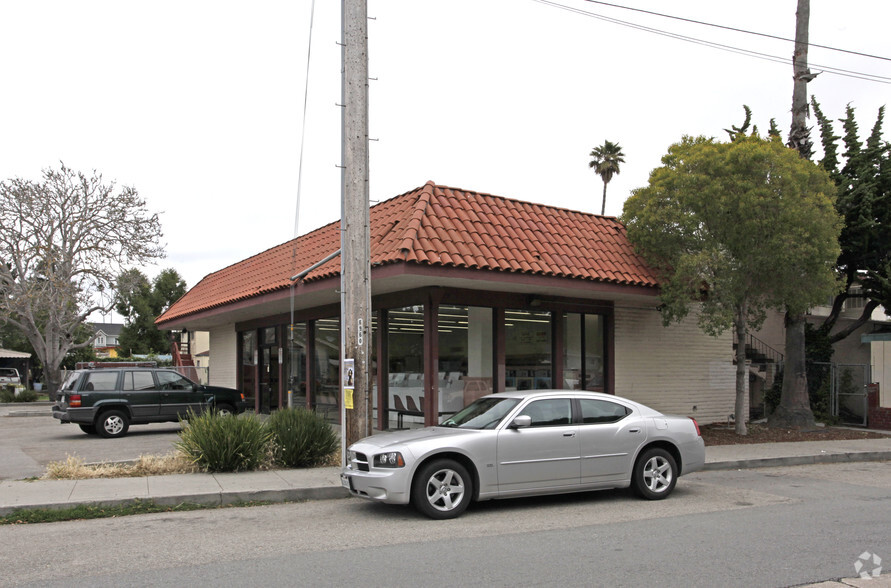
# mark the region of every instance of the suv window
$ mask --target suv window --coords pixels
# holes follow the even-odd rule
[[[191,390],[193,386],[192,382],[179,374],[167,371],[159,371],[157,374],[160,390]]]
[[[156,389],[154,379],[150,371],[128,371],[124,373],[123,390],[130,391],[137,391],[152,390]]]
[[[94,371],[87,374],[87,378],[82,389],[85,391],[113,391],[117,389],[118,371]]]
[[[9,368],[0,368],[0,377],[9,378],[19,378],[17,370]]]
[[[571,403],[569,398],[557,398],[555,399],[544,399],[532,402],[523,409],[520,415],[529,415],[532,419],[531,427],[569,425],[571,422]]]
[[[581,399],[580,402],[583,423],[587,424],[606,423],[612,423],[617,422],[625,417],[629,411],[625,406],[605,400]]]

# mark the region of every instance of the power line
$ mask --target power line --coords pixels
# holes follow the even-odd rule
[[[568,6],[549,0],[532,0],[534,1],[555,8],[634,29],[730,52],[760,59],[784,64],[788,64],[789,59],[784,57],[759,52],[696,38],[667,31],[601,15],[580,9]],[[824,72],[841,76],[887,84],[891,84],[891,77],[882,76],[812,63],[812,67],[821,69],[820,74]]]
[[[681,17],[610,3],[599,0],[583,0],[587,2],[628,10],[652,15],[726,30],[764,37],[794,43],[794,39],[790,39],[763,33],[742,29]],[[808,43],[808,47],[815,47],[865,57],[887,61],[891,61],[891,57],[885,57],[813,43]]]

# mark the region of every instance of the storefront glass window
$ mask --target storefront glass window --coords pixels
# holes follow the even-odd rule
[[[389,390],[388,407],[390,411],[390,428],[406,428],[423,426],[424,386],[424,306],[419,305],[389,310],[388,357],[389,377],[388,386]]]
[[[255,405],[256,371],[256,355],[257,351],[255,331],[245,331],[241,333],[242,341],[242,363],[241,392],[245,395],[245,400],[249,409],[253,409]]]
[[[286,372],[288,376],[286,393],[290,389],[292,396],[291,401],[294,408],[305,408],[307,396],[306,357],[306,323],[296,323],[290,326],[287,343],[288,347],[288,364]]]
[[[478,398],[492,392],[493,349],[492,344],[492,309],[479,307],[449,306],[440,306],[438,315],[439,359],[438,387],[439,391],[439,416],[445,416],[456,412]]]
[[[552,382],[551,333],[551,313],[547,311],[505,310],[505,365],[506,371],[505,390],[547,389],[555,386]]]
[[[340,417],[340,347],[341,339],[339,318],[319,319],[315,323],[314,370],[315,381],[312,392],[313,398],[311,403],[314,410],[327,418],[329,422],[338,422]]]
[[[564,369],[563,374],[564,380],[563,387],[567,389],[582,389],[596,391],[604,391],[604,344],[603,317],[595,314],[587,314],[567,313],[564,318]]]

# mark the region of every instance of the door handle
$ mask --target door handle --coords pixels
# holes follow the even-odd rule
[[[640,428],[632,428],[634,429],[629,429],[628,433],[638,433],[640,432]]]
[[[564,432],[563,435],[565,437],[573,437],[575,436],[575,432]]]

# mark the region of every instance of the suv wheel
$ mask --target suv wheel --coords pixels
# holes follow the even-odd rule
[[[102,413],[97,422],[96,429],[98,434],[105,438],[115,438],[124,436],[127,432],[129,427],[129,420],[126,414],[119,410],[109,410]]]
[[[85,433],[92,435],[98,434],[95,425],[80,424],[79,426],[81,430]]]
[[[221,403],[215,406],[216,412],[220,415],[226,416],[235,415],[235,408],[225,403]]]

